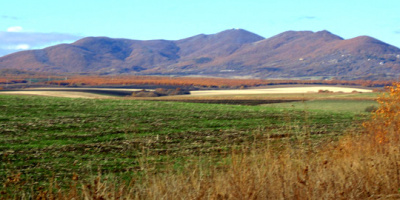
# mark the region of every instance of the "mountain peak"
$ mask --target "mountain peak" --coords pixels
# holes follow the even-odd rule
[[[233,29],[228,29],[215,34],[219,34],[226,33],[224,34],[229,33],[235,33],[248,34],[257,35],[253,33],[244,29],[238,28],[231,28]]]
[[[265,38],[256,34],[243,29],[230,29],[214,34],[208,36],[216,38],[214,39],[216,40],[231,40],[237,43],[243,44],[246,43],[250,43],[258,41],[265,39]]]
[[[313,35],[315,36],[313,37],[318,37],[323,38],[324,41],[328,41],[343,40],[343,38],[331,33],[332,32],[330,32],[326,30],[322,30],[322,31],[315,32]]]
[[[335,35],[333,34],[329,31],[326,30],[323,30],[315,32],[315,34],[324,35]]]
[[[370,43],[385,44],[385,43],[379,40],[372,37],[363,35],[364,36],[360,36],[349,39],[350,40],[359,42]]]
[[[184,56],[197,57],[201,55],[205,56],[205,55],[214,57],[219,56],[225,56],[231,54],[245,44],[247,44],[262,40],[265,38],[250,32],[243,29],[229,29],[218,33],[206,35],[204,34],[197,35],[186,39],[178,40],[177,43],[181,50],[179,55]]]
[[[284,37],[291,38],[308,37],[324,37],[328,38],[337,39],[343,40],[344,39],[326,30],[323,30],[321,31],[314,32],[310,31],[287,31],[279,34],[273,37]]]

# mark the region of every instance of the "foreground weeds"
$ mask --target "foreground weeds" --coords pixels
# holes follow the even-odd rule
[[[72,173],[69,185],[65,186],[59,186],[60,180],[50,178],[48,186],[29,190],[23,188],[25,183],[21,178],[21,173],[10,174],[1,189],[2,199],[154,199],[400,199],[400,144],[397,127],[399,123],[400,99],[396,94],[400,93],[399,84],[391,88],[390,98],[381,98],[379,108],[368,122],[364,123],[364,129],[348,132],[336,139],[332,137],[317,141],[306,131],[301,136],[279,139],[266,139],[261,142],[257,142],[242,144],[237,148],[232,148],[230,152],[219,155],[220,162],[215,162],[207,157],[198,156],[184,161],[183,165],[166,165],[162,172],[150,170],[151,166],[146,161],[140,162],[141,174],[132,176],[128,179],[123,179],[116,176],[98,174],[94,177],[81,179],[79,174]],[[270,131],[261,129],[259,134]]]
[[[19,174],[12,175],[4,185],[2,194],[4,199],[12,198],[75,199],[369,199],[400,199],[399,154],[399,147],[392,145],[388,147],[383,147],[378,143],[371,142],[370,138],[365,135],[348,135],[337,141],[332,141],[322,146],[309,146],[306,140],[294,142],[285,141],[283,145],[265,144],[270,146],[263,149],[256,148],[244,153],[233,152],[226,158],[230,161],[223,165],[209,165],[205,163],[193,162],[179,172],[171,167],[167,172],[156,174],[145,171],[142,177],[135,177],[128,181],[100,175],[92,179],[80,180],[78,174],[73,174],[70,186],[62,189],[55,180],[51,180],[50,186],[46,188],[40,188],[34,191],[16,191],[20,183]],[[7,187],[12,187],[12,193],[7,192]]]

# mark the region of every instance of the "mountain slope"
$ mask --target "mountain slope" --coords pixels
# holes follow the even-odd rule
[[[245,44],[255,42],[264,39],[264,38],[260,36],[242,29],[231,29],[216,34],[210,35],[205,35],[203,34],[180,40],[176,41],[176,43],[180,48],[181,50],[179,54],[183,57],[195,58],[201,56],[205,57],[208,56],[213,57],[226,56],[231,54]]]
[[[256,78],[272,78],[337,77],[346,79],[371,77],[373,75],[378,75],[382,78],[390,78],[397,77],[400,73],[400,49],[370,37],[362,36],[346,40],[327,31],[312,32],[308,31],[288,31],[266,39],[260,36],[242,29],[231,29],[215,34],[208,35],[202,34],[176,41],[160,40],[150,40],[146,41],[123,39],[115,39],[104,37],[87,37],[70,44],[62,44],[39,50],[24,51],[8,55],[0,58],[0,69],[14,69],[41,72],[67,73],[85,73],[118,74],[125,73],[143,75],[197,75],[231,77],[236,76],[250,76]]]

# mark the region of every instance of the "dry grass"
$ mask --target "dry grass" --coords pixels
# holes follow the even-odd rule
[[[92,180],[79,180],[77,175],[72,176],[72,185],[67,189],[63,189],[57,186],[56,181],[52,180],[49,188],[43,188],[38,191],[11,193],[3,192],[5,199],[9,198],[78,199],[400,199],[400,145],[397,126],[399,122],[400,89],[398,85],[392,88],[390,98],[380,98],[381,106],[376,112],[370,122],[365,123],[365,129],[357,133],[348,133],[337,140],[332,139],[321,141],[314,141],[306,132],[302,137],[275,142],[268,140],[262,146],[244,146],[239,150],[227,155],[223,163],[218,165],[194,161],[186,165],[183,170],[175,170],[171,167],[165,173],[153,174],[145,171],[143,176],[134,178],[129,182],[124,182],[116,178],[105,178],[100,175]],[[10,177],[2,190],[7,191],[7,187],[17,188],[20,183],[18,174]],[[142,168],[147,169],[147,164],[143,163]]]
[[[73,175],[71,186],[67,189],[61,189],[53,179],[50,188],[42,188],[31,193],[10,194],[9,198],[26,198],[30,197],[48,199],[396,199],[400,198],[399,155],[399,149],[398,145],[383,146],[374,142],[366,135],[350,135],[340,139],[340,141],[333,141],[315,146],[308,139],[300,140],[294,143],[288,141],[280,146],[271,144],[263,149],[255,148],[246,153],[232,153],[229,157],[229,164],[219,166],[194,163],[189,165],[182,171],[176,171],[171,168],[170,172],[159,174],[146,174],[140,178],[132,179],[129,183],[113,178],[104,178],[100,175],[92,180],[79,180],[78,175]],[[18,184],[18,174],[8,180],[8,184]]]

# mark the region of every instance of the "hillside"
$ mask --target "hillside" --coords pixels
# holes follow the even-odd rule
[[[341,79],[384,79],[397,78],[400,73],[400,49],[368,36],[362,36],[346,40],[327,31],[312,32],[308,31],[288,31],[269,38],[265,38],[242,29],[231,29],[214,34],[207,35],[203,34],[175,41],[163,40],[146,40],[115,39],[104,37],[87,37],[70,44],[62,44],[38,50],[23,51],[8,55],[0,58],[0,69],[9,69],[39,72],[62,73],[111,74],[160,75],[191,76],[246,77],[257,78],[330,78],[335,77]]]

